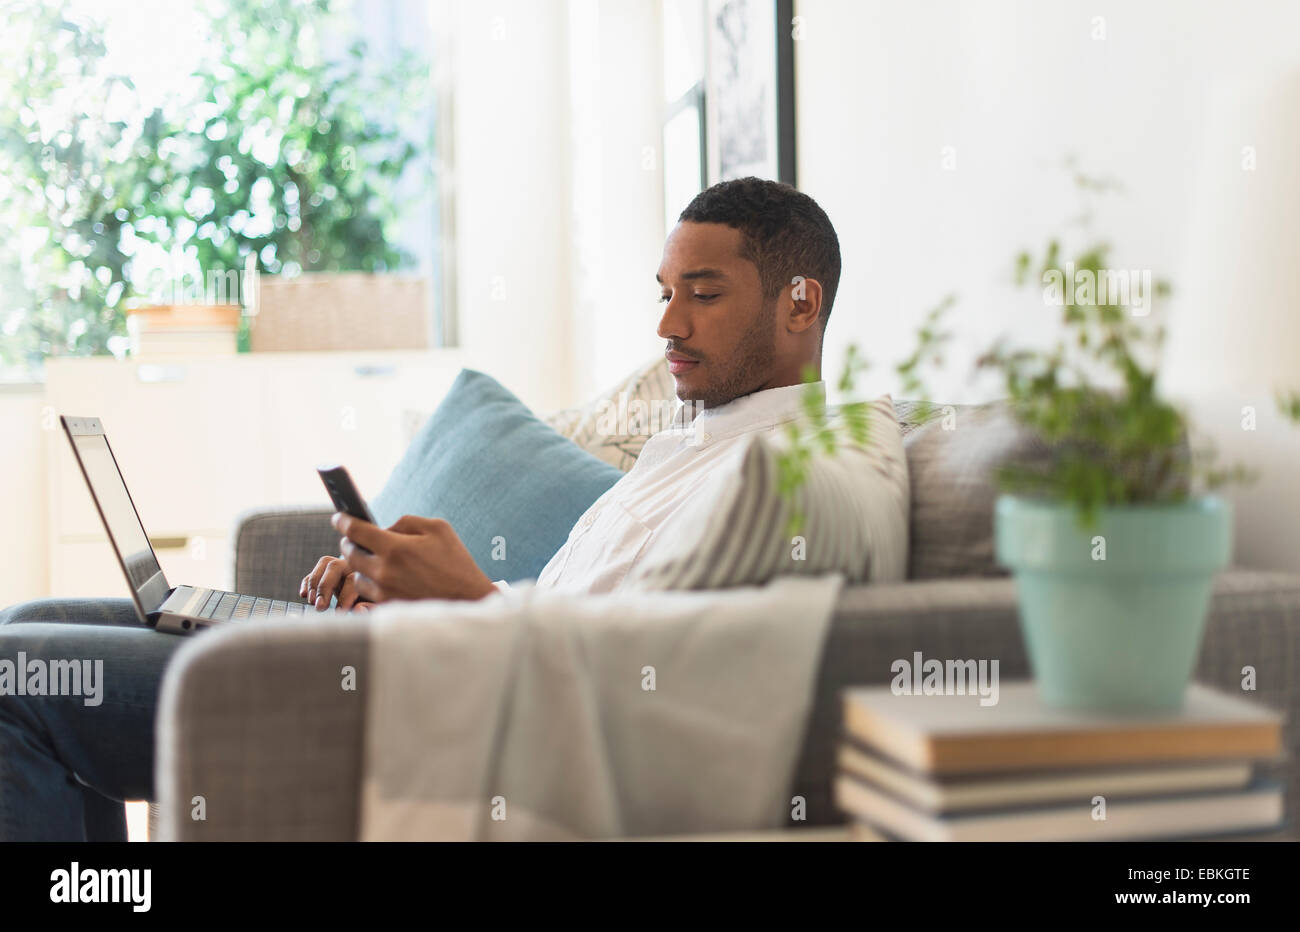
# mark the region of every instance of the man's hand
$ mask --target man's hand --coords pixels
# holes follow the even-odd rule
[[[320,559],[315,567],[300,583],[300,595],[320,611],[328,608],[332,597],[337,595],[339,610],[368,610],[369,604],[362,601],[356,586],[355,574],[349,572],[343,558],[325,556]]]
[[[496,592],[491,579],[484,574],[448,522],[441,519],[404,516],[386,530],[343,513],[335,513],[330,521],[343,536],[340,549],[347,569],[354,574],[356,588],[362,598],[376,603],[393,599],[414,600],[431,598],[476,600]]]

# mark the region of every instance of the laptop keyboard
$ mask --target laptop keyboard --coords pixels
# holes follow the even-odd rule
[[[194,613],[196,617],[212,620],[235,620],[276,617],[301,617],[306,607],[304,603],[280,601],[217,590],[208,590],[208,595],[201,608]]]

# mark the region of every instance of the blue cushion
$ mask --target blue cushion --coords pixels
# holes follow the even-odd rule
[[[480,567],[492,579],[518,580],[536,578],[586,509],[623,475],[621,471],[591,455],[539,420],[518,398],[488,375],[468,369],[461,371],[445,399],[427,421],[371,506],[376,520],[386,527],[405,514],[448,520]]]

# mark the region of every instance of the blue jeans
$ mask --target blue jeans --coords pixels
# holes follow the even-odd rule
[[[156,706],[165,665],[187,638],[157,632],[139,622],[130,600],[45,599],[21,604],[0,612],[0,662],[18,663],[22,651],[28,668],[52,669],[52,661],[102,661],[102,679],[88,706],[86,681],[81,685],[82,695],[15,695],[12,689],[0,690],[0,841],[126,841],[124,799],[152,799]]]

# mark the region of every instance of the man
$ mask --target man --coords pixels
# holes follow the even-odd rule
[[[822,339],[840,275],[839,241],[827,216],[813,200],[787,185],[750,178],[715,185],[692,200],[667,239],[657,276],[665,308],[658,329],[682,405],[676,426],[684,426],[692,411],[691,431],[666,430],[648,439],[635,467],[589,508],[542,572],[536,585],[596,593],[614,590],[691,506],[705,473],[743,448],[745,438],[798,417],[804,367],[820,373]],[[105,686],[100,704],[89,707],[80,696],[0,696],[0,840],[124,840],[123,799],[152,797],[155,711],[162,672],[184,639],[140,627],[128,600],[41,600],[0,612],[0,664],[22,653],[30,660],[102,659]],[[445,520],[405,516],[386,529],[337,513],[332,520],[342,536],[340,557],[324,557],[302,581],[301,595],[323,610],[334,600],[345,610],[396,599],[480,599],[498,591]]]

